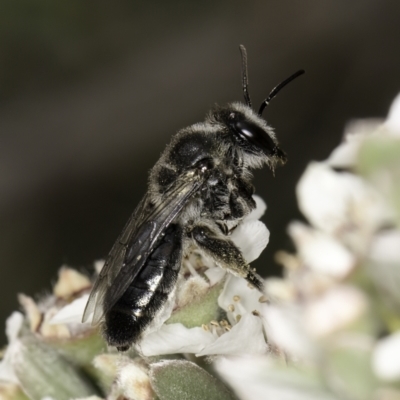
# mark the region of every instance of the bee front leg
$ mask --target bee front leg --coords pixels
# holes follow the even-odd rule
[[[208,227],[203,225],[197,225],[191,231],[191,235],[196,243],[202,250],[213,258],[219,266],[230,271],[234,275],[242,277],[248,281],[253,286],[263,293],[263,280],[257,273],[253,271],[244,259],[241,252],[231,240],[223,237]]]

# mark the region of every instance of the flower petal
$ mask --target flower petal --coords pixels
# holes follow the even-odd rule
[[[374,261],[382,263],[389,263],[400,264],[400,230],[390,230],[379,233],[375,236],[371,244],[370,252],[369,253],[369,257]]]
[[[177,324],[172,324],[164,325],[157,331],[145,336],[138,346],[138,350],[145,356],[150,356],[167,354],[186,353],[196,353],[202,350],[206,345],[216,341],[216,336],[211,333],[199,327],[189,329],[179,323]]]
[[[352,121],[346,126],[346,130],[343,141],[339,146],[334,149],[326,161],[329,166],[336,168],[351,168],[355,166],[359,150],[362,144],[367,137],[378,132],[378,130],[382,124],[382,120],[378,119],[374,119],[364,119]]]
[[[12,354],[14,350],[14,346],[18,346],[18,336],[21,329],[24,321],[24,317],[22,313],[18,312],[14,312],[6,319],[6,335],[8,339],[9,344],[2,359],[0,363],[0,380],[9,381],[7,382],[19,383],[18,379],[15,374],[12,364]]]
[[[299,307],[291,306],[263,305],[264,326],[269,342],[278,346],[279,348],[293,356],[303,358],[311,358],[316,354],[316,350],[305,328],[302,310]]]
[[[59,271],[59,275],[58,280],[54,287],[53,291],[55,296],[63,299],[68,300],[75,294],[82,291],[82,290],[90,288],[91,284],[90,280],[86,276],[71,268],[66,267],[62,267]]]
[[[315,230],[307,226],[300,222],[292,222],[288,228],[289,233],[296,245],[299,254],[306,266],[317,272],[324,273],[336,278],[344,278],[352,270],[356,263],[356,260],[352,253],[344,247],[341,243],[330,236],[321,232]]]
[[[400,331],[380,340],[376,345],[372,357],[372,366],[375,373],[379,378],[386,380],[395,380],[400,379]]]
[[[369,242],[371,234],[388,220],[389,215],[385,200],[382,195],[375,190],[361,178],[349,173],[338,173],[329,168],[326,164],[313,162],[308,167],[299,182],[296,189],[300,209],[313,226],[327,233],[338,237],[343,242],[359,251],[363,251]]]
[[[342,328],[358,319],[367,309],[367,301],[363,293],[354,287],[350,286],[338,285],[325,293],[319,298],[309,303],[305,308],[304,316],[307,329],[313,336],[317,337],[329,334]]]
[[[331,394],[322,380],[320,372],[311,373],[290,365],[285,368],[270,357],[250,357],[225,358],[224,356],[216,360],[216,368],[219,373],[231,386],[241,400],[259,400],[263,399],[280,400],[337,400],[336,396]]]
[[[231,330],[220,336],[217,340],[206,346],[203,350],[196,354],[196,356],[215,355],[231,355],[254,354],[263,354],[267,352],[268,348],[264,338],[262,322],[260,318],[251,314],[245,314],[236,325],[233,326]]]
[[[89,296],[88,294],[83,296],[73,301],[69,304],[60,309],[51,319],[48,323],[52,325],[58,324],[77,323],[81,323],[83,313]]]
[[[263,222],[256,220],[252,220],[248,221],[245,221],[237,226],[230,237],[231,239],[237,246],[241,251],[246,261],[249,263],[253,261],[258,258],[261,253],[267,245],[269,241],[270,233],[269,231]]]
[[[251,213],[244,218],[243,222],[254,220],[259,220],[264,214],[267,208],[267,206],[263,199],[259,196],[257,195],[253,195],[252,197],[256,203],[256,207],[255,209],[251,211]]]
[[[393,101],[389,111],[387,119],[384,124],[391,132],[392,133],[397,136],[398,134],[400,137],[400,93]]]
[[[6,334],[9,344],[10,344],[16,340],[19,334],[19,333],[24,321],[24,317],[22,313],[18,312],[14,312],[7,318],[6,323]]]
[[[261,296],[259,291],[249,286],[246,280],[242,278],[229,275],[222,292],[218,298],[218,305],[227,312],[228,318],[231,324],[237,323],[236,319],[239,314],[241,317],[246,314],[261,310],[261,304],[259,300]]]

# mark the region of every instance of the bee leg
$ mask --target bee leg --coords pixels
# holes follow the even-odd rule
[[[206,253],[211,256],[217,263],[221,267],[228,270],[233,274],[244,278],[253,286],[263,293],[263,279],[254,271],[250,267],[245,261],[241,252],[232,241],[219,235],[208,227],[202,225],[198,225],[193,228],[191,232],[191,236],[199,247]]]

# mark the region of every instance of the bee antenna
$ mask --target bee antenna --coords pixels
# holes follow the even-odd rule
[[[240,45],[239,48],[241,53],[242,63],[242,84],[244,97],[246,104],[250,107],[252,107],[251,102],[250,96],[248,90],[248,78],[247,57],[247,53],[246,48],[242,45]]]
[[[300,76],[306,72],[303,70],[299,70],[273,88],[266,99],[263,101],[260,107],[258,114],[261,116],[266,106],[268,106],[270,101],[278,94],[281,89],[296,78]]]

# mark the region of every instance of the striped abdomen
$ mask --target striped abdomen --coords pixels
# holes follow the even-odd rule
[[[175,286],[181,265],[182,251],[182,228],[178,225],[172,223],[168,228],[140,271],[123,295],[105,316],[104,335],[109,345],[115,346],[121,351],[127,350],[132,344],[138,341],[145,330],[165,303],[169,295]]]

